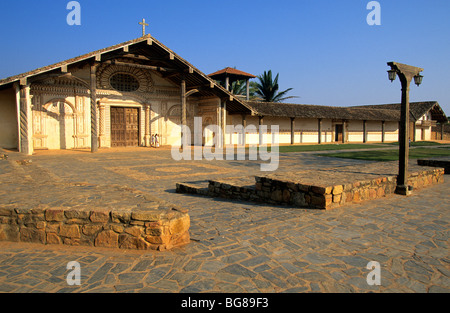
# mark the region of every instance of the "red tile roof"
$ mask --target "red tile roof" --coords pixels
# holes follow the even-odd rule
[[[228,67],[226,67],[226,68],[216,72],[208,75],[208,76],[212,78],[217,76],[226,75],[231,75],[242,76],[250,78],[255,78],[257,77],[253,75],[236,69]]]

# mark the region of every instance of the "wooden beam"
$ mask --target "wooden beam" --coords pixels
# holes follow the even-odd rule
[[[199,92],[199,90],[197,89],[193,89],[187,92],[186,93],[186,97],[188,97],[194,94]]]
[[[66,73],[68,72],[68,66],[67,65],[63,65],[62,67],[61,65],[61,72]]]
[[[148,38],[147,41],[147,45],[153,45],[153,39],[152,38]]]
[[[129,46],[124,46],[123,49],[124,52],[128,53],[129,51]]]
[[[99,54],[95,56],[95,61],[97,62],[101,62],[102,56],[103,55]]]
[[[146,69],[163,72],[174,72],[178,70],[174,69],[162,67],[161,67],[146,65],[141,64],[129,63],[117,61],[108,61],[103,63],[114,64],[123,66],[127,66],[132,67]]]
[[[169,56],[170,60],[174,60],[175,57],[173,53],[170,53]]]

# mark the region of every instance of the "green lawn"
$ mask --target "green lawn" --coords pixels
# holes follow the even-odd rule
[[[351,159],[365,160],[374,161],[394,161],[398,160],[399,154],[398,150],[397,149],[393,150],[386,150],[370,151],[352,152],[336,153],[326,154],[322,154],[319,156],[333,157]],[[410,155],[410,159],[417,159],[424,158],[437,157],[450,156],[450,149],[434,149],[418,148],[414,148],[409,151]]]
[[[442,145],[441,143],[430,141],[418,141],[416,142],[411,142],[411,147],[418,147],[433,146],[437,146]],[[390,145],[397,146],[400,144],[397,142],[393,142],[391,143],[387,143],[387,145]]]
[[[335,151],[344,150],[367,149],[379,149],[381,146],[374,144],[324,144],[320,145],[304,145],[282,146],[279,147],[279,153],[302,152],[325,151],[330,151],[337,150]],[[250,149],[256,149],[255,147]],[[269,151],[271,151],[269,146]]]

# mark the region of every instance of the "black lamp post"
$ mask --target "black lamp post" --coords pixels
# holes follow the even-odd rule
[[[413,78],[416,85],[418,86],[422,83],[423,77],[420,73],[424,70],[420,68],[394,62],[387,63],[392,69],[388,71],[389,77],[392,83],[398,75],[401,82],[402,88],[401,117],[399,139],[399,174],[397,180],[397,184],[396,193],[403,195],[410,195],[412,191],[412,187],[407,185],[408,175],[409,147],[409,118],[410,114],[409,103],[409,98],[410,84]]]

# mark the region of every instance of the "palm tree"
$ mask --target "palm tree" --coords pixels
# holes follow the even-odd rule
[[[292,88],[279,92],[278,93],[279,87],[278,83],[279,75],[278,73],[275,78],[276,79],[272,79],[272,72],[270,69],[267,73],[265,70],[263,74],[257,77],[259,81],[254,83],[252,87],[253,91],[253,96],[261,98],[265,102],[282,102],[285,100],[293,98],[299,98],[295,96],[286,96],[288,92],[294,89]]]

